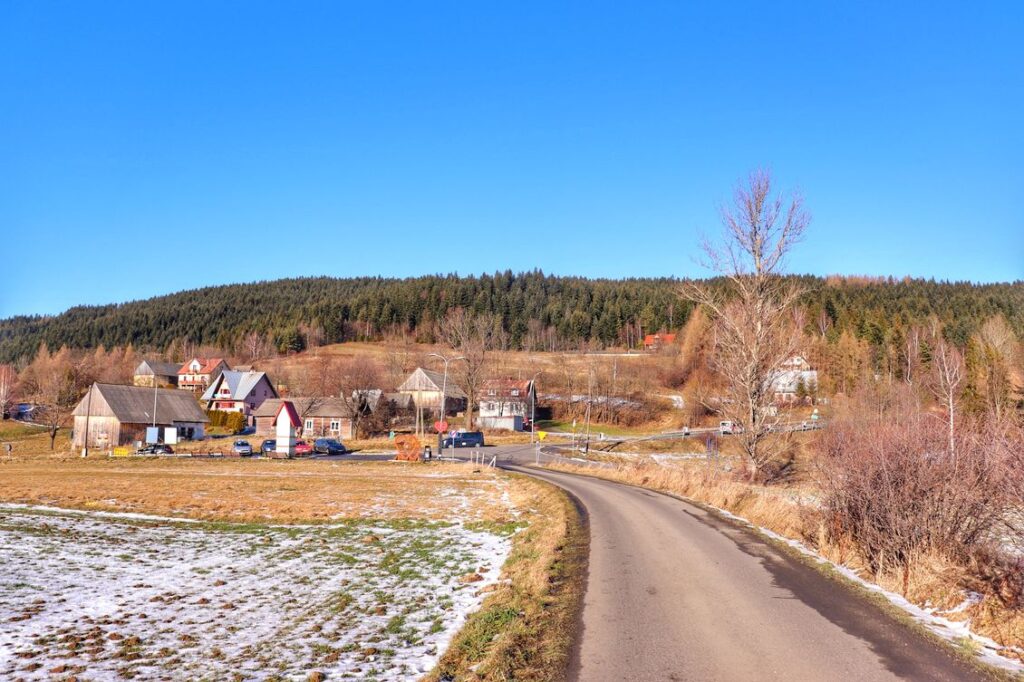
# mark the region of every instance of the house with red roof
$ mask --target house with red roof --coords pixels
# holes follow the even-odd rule
[[[221,373],[229,368],[226,362],[220,358],[192,358],[181,366],[178,371],[178,387],[199,394],[204,393],[207,389]]]
[[[644,350],[651,350],[655,351],[674,343],[676,339],[676,334],[672,333],[658,333],[654,334],[647,334],[644,338]]]
[[[483,380],[478,396],[479,414],[478,423],[482,428],[505,429],[515,431],[524,431],[524,425],[532,419],[536,397],[534,382],[530,380],[521,380],[509,378]]]

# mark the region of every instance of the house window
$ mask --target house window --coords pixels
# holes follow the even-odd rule
[[[330,422],[330,430],[334,432],[340,432],[341,426],[340,420],[336,419],[332,419]]]
[[[312,431],[314,427],[314,420],[312,419],[306,419],[305,422],[305,430],[307,430]]]
[[[513,396],[519,396],[520,392],[519,389],[512,389],[511,394]]]

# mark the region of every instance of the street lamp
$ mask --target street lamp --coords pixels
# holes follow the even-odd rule
[[[537,398],[536,385],[535,383],[537,378],[544,371],[539,369],[533,376],[530,382],[530,386],[532,390],[531,409],[531,443],[536,442],[535,433],[536,435],[536,426],[535,415]]]
[[[462,356],[454,357],[447,357],[438,353],[430,353],[429,356],[440,358],[444,363],[444,370],[439,411],[439,423],[444,423],[444,416],[446,405],[446,387],[449,363],[453,361],[466,359]],[[438,428],[438,457],[441,458],[443,454],[443,433]]]

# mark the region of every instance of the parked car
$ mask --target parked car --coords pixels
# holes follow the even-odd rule
[[[343,443],[335,439],[324,438],[314,440],[313,451],[319,454],[336,455],[345,454],[347,450]]]
[[[260,450],[261,454],[265,456],[276,451],[276,439],[266,439],[261,443]]]
[[[485,445],[483,432],[460,432],[443,440],[443,447],[447,448],[470,447],[482,447]]]
[[[295,455],[308,455],[312,453],[313,449],[309,442],[304,440],[297,440],[295,444]]]
[[[173,454],[174,452],[170,446],[165,444],[150,444],[138,449],[135,454],[140,455],[150,455]]]
[[[735,431],[735,424],[731,421],[720,421],[719,428],[719,433],[724,435],[729,434],[733,434]]]
[[[253,452],[251,444],[247,441],[243,440],[236,440],[231,448],[234,454],[241,456],[251,456]]]

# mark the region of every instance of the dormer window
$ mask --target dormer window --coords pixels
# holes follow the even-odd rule
[[[520,392],[519,389],[512,389],[511,394],[513,396],[519,396]]]

